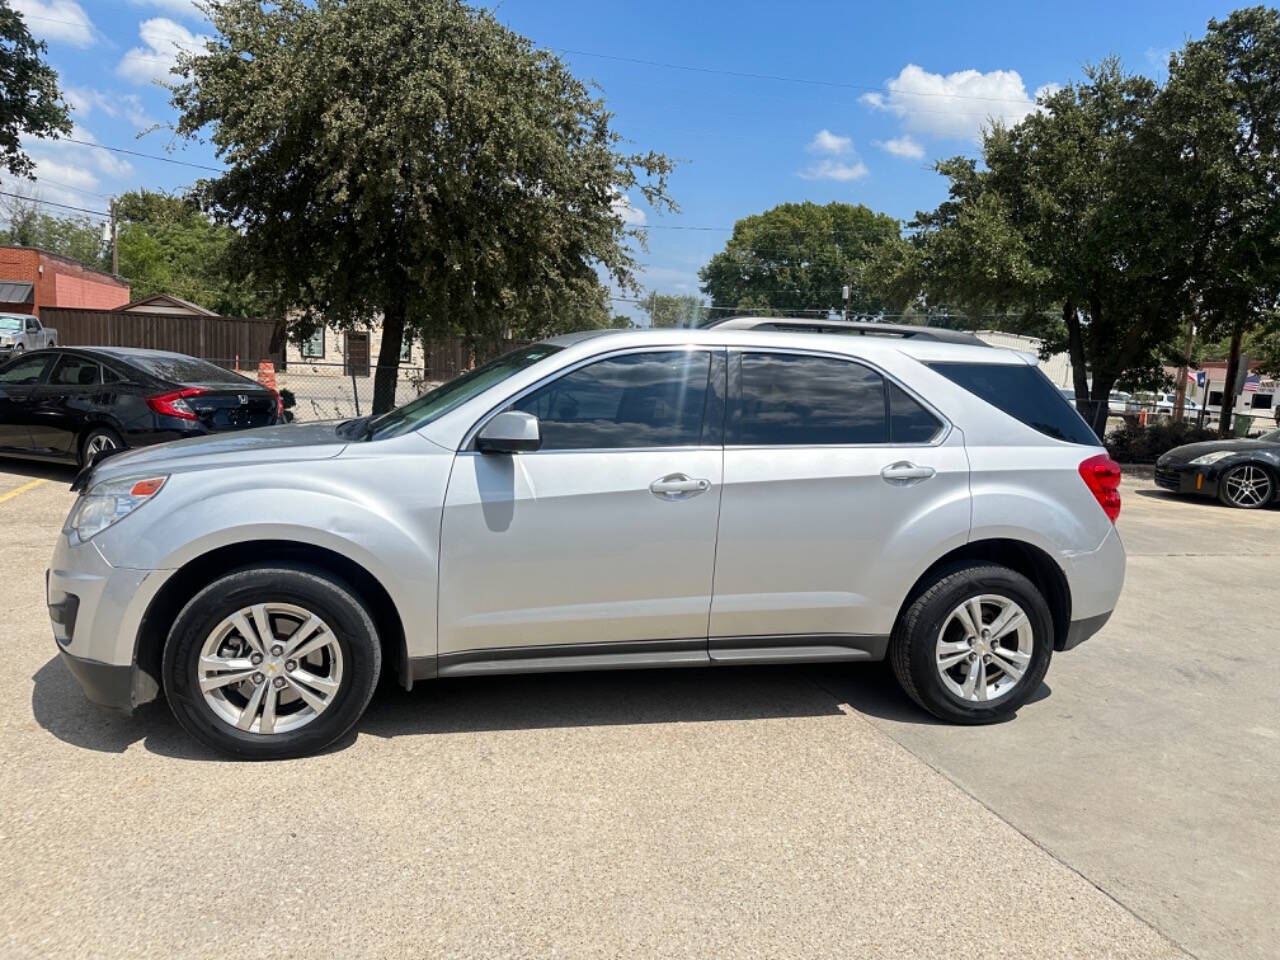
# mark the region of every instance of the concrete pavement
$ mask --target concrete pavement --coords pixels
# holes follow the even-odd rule
[[[1269,928],[1219,908],[1228,895],[1263,897],[1253,886],[1278,876],[1257,845],[1270,835],[1239,821],[1241,784],[1252,783],[1255,825],[1275,806],[1276,790],[1254,765],[1274,765],[1269,739],[1249,754],[1235,728],[1275,726],[1240,702],[1259,692],[1212,654],[1185,654],[1224,679],[1197,700],[1198,670],[1179,687],[1173,665],[1147,671],[1154,635],[1210,615],[1188,586],[1205,573],[1177,574],[1185,609],[1142,601],[1168,573],[1156,557],[1137,559],[1117,624],[1051,669],[1045,694],[1013,723],[976,732],[907,721],[887,673],[879,669],[764,668],[474,679],[381,690],[356,734],[323,756],[278,764],[230,764],[197,749],[160,706],[128,720],[92,709],[54,655],[43,604],[43,574],[54,535],[71,502],[66,473],[6,466],[0,477],[8,654],[0,663],[0,805],[0,870],[7,908],[0,916],[0,955],[134,956],[534,956],[1185,957],[1144,916],[1185,945],[1214,930],[1225,945],[1244,944]],[[1211,879],[1221,890],[1184,928],[1168,921],[1197,866],[1191,840],[1220,847]],[[1212,745],[1205,732],[1229,710],[1232,736]],[[1176,726],[1191,724],[1198,735],[1180,743]],[[34,476],[52,479],[5,499]],[[1155,843],[1144,858],[1129,849]]]

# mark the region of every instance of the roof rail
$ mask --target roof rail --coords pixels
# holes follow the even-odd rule
[[[801,318],[740,316],[716,319],[705,324],[703,328],[732,329],[746,329],[873,336],[984,346],[990,346],[972,333],[944,328],[865,321],[815,320]]]

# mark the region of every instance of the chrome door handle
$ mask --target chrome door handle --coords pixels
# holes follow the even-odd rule
[[[908,461],[899,461],[884,467],[881,472],[881,476],[887,483],[900,486],[906,486],[921,482],[934,476],[936,472],[934,468],[926,466],[918,466]]]
[[[708,479],[693,479],[682,473],[674,473],[655,480],[650,484],[649,489],[654,495],[664,499],[686,499],[706,491],[712,486]]]

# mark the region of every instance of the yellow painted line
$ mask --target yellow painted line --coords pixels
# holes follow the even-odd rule
[[[48,482],[46,478],[37,478],[7,492],[0,494],[0,503],[10,500],[22,494],[38,487]]]

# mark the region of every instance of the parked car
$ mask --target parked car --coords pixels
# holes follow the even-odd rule
[[[406,687],[431,678],[586,669],[889,660],[904,689],[921,707],[948,721],[979,724],[1011,716],[1038,688],[1054,651],[1070,650],[1104,626],[1120,593],[1126,559],[1117,532],[1119,472],[1088,427],[1033,364],[1009,350],[932,341],[729,329],[600,331],[559,337],[510,352],[378,418],[278,427],[119,454],[84,470],[48,575],[48,602],[58,649],[92,701],[128,710],[163,693],[182,725],[202,742],[236,757],[279,758],[321,750],[356,724],[385,668]]]
[[[1122,415],[1126,412],[1131,395],[1123,391],[1114,390],[1109,393],[1108,402],[1108,414],[1117,416]],[[1061,387],[1060,391],[1067,400],[1074,406],[1076,398],[1075,388]]]
[[[1169,392],[1156,392],[1145,391],[1135,393],[1127,400],[1124,412],[1128,414],[1135,414],[1145,411],[1158,417],[1171,417],[1176,406],[1176,394]],[[1189,418],[1198,417],[1202,406],[1188,395],[1184,400],[1184,416]]]
[[[56,346],[57,341],[56,329],[43,326],[39,318],[31,315],[0,313],[0,357],[20,354],[26,351]]]
[[[1157,460],[1154,477],[1157,486],[1177,493],[1216,497],[1226,505],[1246,509],[1257,509],[1276,502],[1280,495],[1280,428],[1255,439],[1219,439],[1188,444],[1170,450]]]
[[[80,463],[107,452],[222,431],[274,424],[283,420],[279,395],[254,381],[209,362],[176,353],[125,348],[81,347],[34,351],[12,359],[0,366],[0,455]]]

